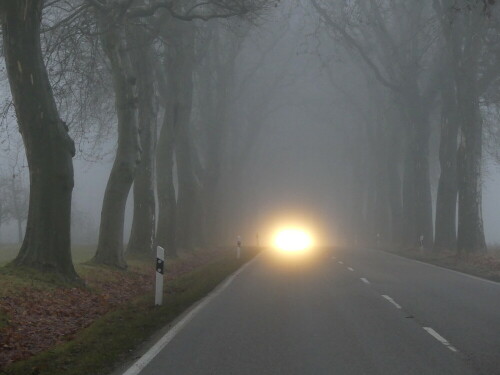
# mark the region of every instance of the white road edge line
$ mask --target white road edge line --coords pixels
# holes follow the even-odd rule
[[[348,270],[352,272],[354,272],[354,269],[350,267],[348,267]]]
[[[345,264],[341,261],[337,262],[342,265]]]
[[[195,307],[162,337],[139,359],[121,375],[138,375],[172,340],[192,319],[216,297],[230,285],[235,279],[239,275],[248,267],[257,260],[258,256],[255,257],[255,258],[243,266],[232,275],[221,285],[201,300],[196,307]]]
[[[384,298],[392,304],[398,309],[402,309],[403,308],[390,297],[391,296],[386,295],[382,295],[383,299]]]
[[[361,278],[361,281],[365,283],[366,284],[370,284],[370,282],[365,278]]]
[[[458,352],[458,350],[454,347],[443,337],[439,334],[433,329],[429,327],[424,327],[422,328],[426,331],[437,340],[440,342],[449,349],[454,352]]]

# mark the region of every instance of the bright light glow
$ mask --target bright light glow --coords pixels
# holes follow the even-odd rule
[[[292,228],[288,228],[278,232],[275,237],[274,243],[277,248],[285,252],[289,252],[293,253],[302,252],[308,249],[312,246],[313,241],[311,236],[305,231],[300,229]]]

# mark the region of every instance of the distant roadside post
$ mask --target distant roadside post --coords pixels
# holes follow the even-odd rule
[[[241,255],[241,245],[242,241],[241,240],[241,236],[238,236],[237,238],[237,242],[236,255],[237,259],[240,259]]]
[[[420,250],[423,251],[424,249],[424,235],[422,234],[419,239],[420,241]]]
[[[155,306],[161,306],[163,301],[163,283],[164,279],[163,277],[164,273],[165,251],[162,247],[158,246],[157,248],[156,271],[155,295]]]

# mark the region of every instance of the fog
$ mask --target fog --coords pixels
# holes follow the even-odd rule
[[[215,2],[189,10],[187,4],[174,9],[145,12],[148,2],[135,1],[114,31],[77,0],[45,7],[42,23],[42,51],[57,109],[76,144],[71,234],[72,243],[97,245],[103,262],[120,264],[122,253],[138,248],[147,251],[160,244],[172,253],[233,243],[240,234],[245,244],[270,243],[276,227],[290,225],[307,226],[321,244],[362,246],[419,247],[466,252],[482,251],[500,242],[500,171],[496,152],[499,140],[498,94],[500,17],[497,5],[467,5],[467,1],[358,1],[273,1],[250,1],[244,9]],[[2,71],[3,120],[2,125],[2,207],[15,206],[9,181],[15,180],[28,189],[30,171],[41,171],[34,161],[27,162],[19,128],[25,133],[24,142],[35,145],[20,113],[26,109],[10,89],[22,84],[4,64]],[[18,220],[25,232],[28,204],[24,205],[25,218],[16,220],[12,207],[3,219],[0,234],[2,243],[18,243]],[[30,227],[37,225],[34,214]]]

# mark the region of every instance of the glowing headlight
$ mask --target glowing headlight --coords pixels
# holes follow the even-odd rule
[[[311,237],[308,233],[303,230],[290,228],[291,229],[285,229],[280,231],[276,234],[274,243],[276,247],[281,250],[287,252],[301,252],[311,247],[313,242]]]

